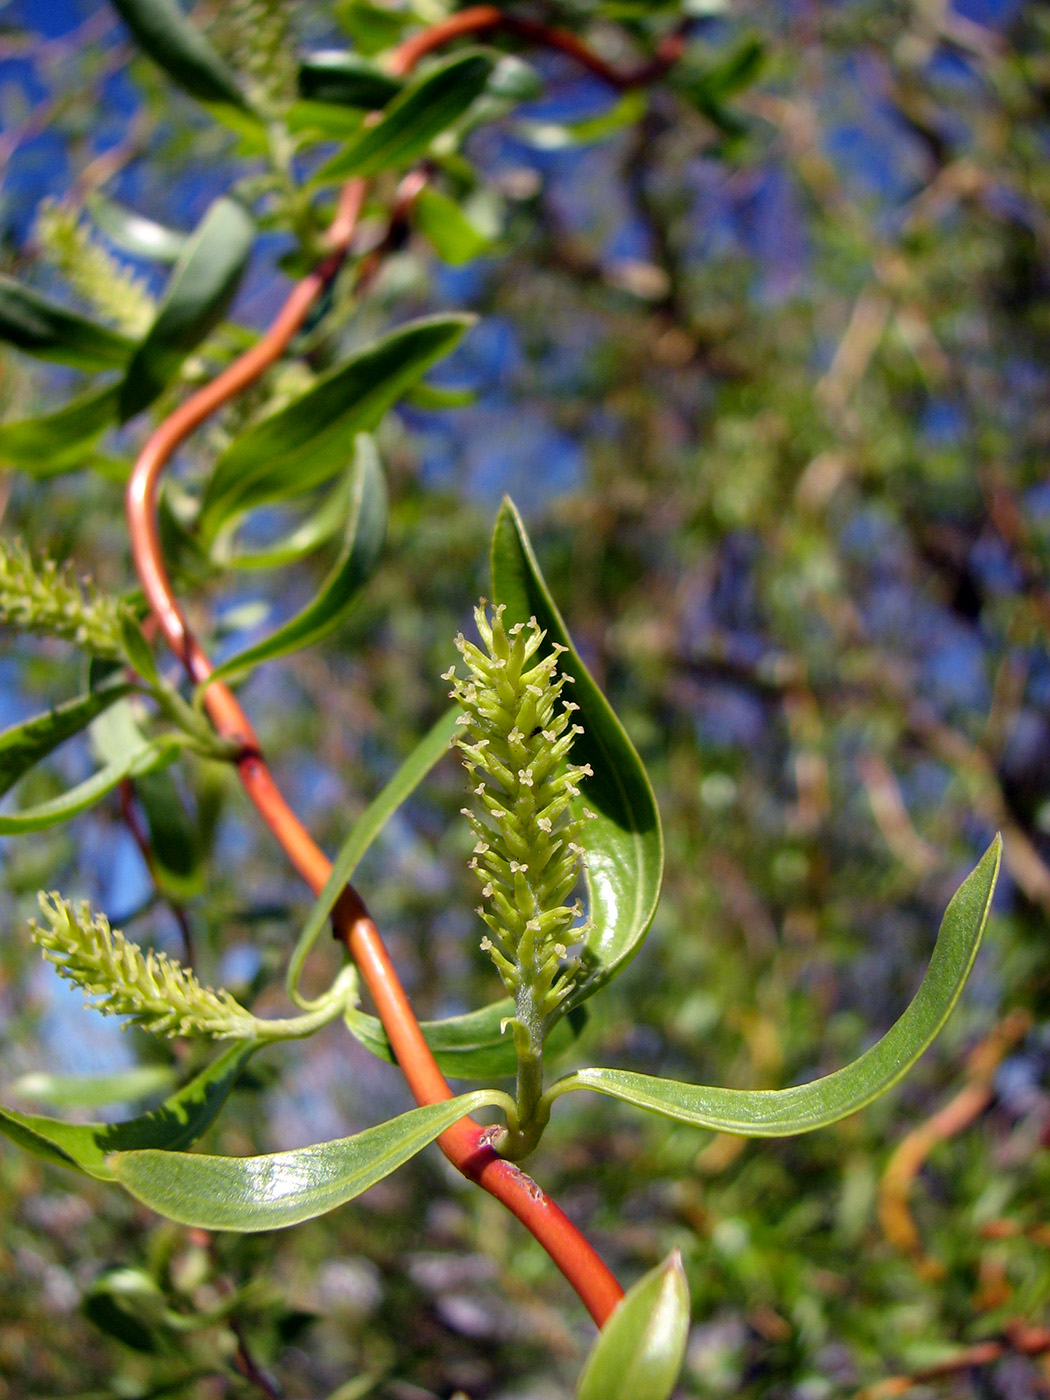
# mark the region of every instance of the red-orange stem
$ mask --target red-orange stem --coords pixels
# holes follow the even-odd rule
[[[127,491],[128,526],[135,565],[157,624],[197,685],[208,680],[214,668],[186,624],[163,565],[155,503],[162,470],[181,443],[216,410],[246,388],[283,354],[319,295],[335,275],[347,254],[366,192],[362,180],[348,183],[328,236],[331,251],[317,269],[298,283],[262,340],[170,415],[151,437],[137,460]],[[438,1139],[444,1153],[463,1174],[503,1203],[535,1236],[577,1292],[598,1326],[603,1325],[624,1292],[609,1269],[564,1213],[524,1172],[492,1151],[487,1130],[466,1117]],[[431,1052],[379,934],[359,895],[348,885],[332,913],[335,931],[360,969],[414,1098],[421,1104],[447,1100],[453,1094]],[[304,880],[316,895],[327,882],[332,866],[283,797],[261,755],[254,730],[232,692],[220,682],[206,688],[204,702],[218,734],[241,745],[237,767],[246,792]],[[571,35],[524,21],[512,21],[490,7],[479,7],[430,30],[395,53],[395,71],[407,73],[424,54],[460,35],[501,26],[569,54],[619,88],[656,75],[652,64],[645,75],[619,76]]]

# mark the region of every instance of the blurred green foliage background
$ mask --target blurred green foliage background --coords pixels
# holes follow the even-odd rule
[[[472,210],[494,232],[483,255],[453,268],[411,231],[344,332],[355,342],[409,313],[463,307],[481,319],[440,378],[475,395],[465,408],[393,412],[380,435],[391,482],[391,539],[377,579],[338,641],[260,670],[242,694],[291,799],[329,850],[443,706],[453,638],[487,584],[486,541],[504,490],[523,508],[554,597],[653,776],[669,847],[663,902],[643,953],[599,998],[565,1066],[602,1063],[739,1087],[788,1085],[838,1067],[893,1022],[917,984],[947,898],[998,828],[1006,861],[985,950],[949,1027],[903,1086],[840,1127],[782,1143],[715,1138],[579,1094],[561,1102],[532,1170],[626,1280],[681,1248],[695,1305],[682,1396],[833,1398],[921,1372],[990,1339],[988,1361],[914,1384],[908,1394],[1019,1400],[1049,1393],[1046,1355],[1026,1355],[1017,1327],[1050,1328],[1050,961],[1046,935],[1050,901],[1050,11],[1044,3],[771,3],[697,4],[686,60],[648,96],[619,102],[562,58],[531,54],[546,95],[470,138],[461,179]],[[239,1335],[287,1397],[549,1400],[568,1395],[593,1329],[539,1248],[491,1201],[458,1179],[433,1149],[335,1216],[273,1236],[201,1238],[3,1144],[0,1157],[0,1397],[260,1394],[235,1368]],[[96,189],[182,229],[247,165],[233,138],[135,56],[106,5],[0,5],[0,108],[7,165],[0,206],[5,271],[42,279],[31,230],[42,197]],[[168,1049],[92,1017],[40,962],[24,931],[40,886],[87,897],[137,939],[179,948],[169,903],[155,893],[115,803],[69,827],[0,843],[0,1079],[168,1062]],[[421,1016],[466,1010],[497,995],[474,914],[460,769],[448,760],[388,828],[358,878]],[[225,773],[201,763],[178,782],[195,855],[180,887],[205,977],[279,1002],[280,970],[309,902]],[[226,1152],[267,1151],[349,1133],[410,1105],[399,1076],[334,1027],[283,1058],[262,1056],[208,1143]],[[132,584],[118,482],[89,472],[39,478],[0,475],[4,529],[119,591]],[[190,578],[198,619],[231,638],[311,593],[325,560],[286,580]],[[0,652],[5,724],[75,692],[78,661],[62,646],[6,638]],[[534,8],[618,55],[632,37],[643,48],[687,6],[561,0]],[[2,364],[0,404],[15,419],[66,393],[67,380],[12,354]],[[289,5],[304,49],[361,41],[364,4]],[[261,327],[280,302],[278,232],[257,257],[236,314]],[[932,1123],[914,1182],[893,1194],[893,1150]],[[41,800],[88,762],[74,744],[28,783]],[[237,7],[202,4],[198,15],[218,44]],[[967,1088],[956,1124],[933,1118]]]

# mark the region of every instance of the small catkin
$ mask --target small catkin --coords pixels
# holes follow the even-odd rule
[[[484,599],[474,612],[483,650],[460,635],[455,643],[468,669],[463,679],[452,668],[443,678],[453,682],[451,695],[466,711],[459,721],[465,732],[454,741],[462,751],[477,809],[463,809],[477,838],[470,864],[482,887],[483,906],[477,911],[491,933],[483,942],[512,996],[527,987],[539,1015],[550,1016],[573,988],[578,966],[566,962],[566,946],[586,939],[588,925],[573,927],[583,908],[573,897],[583,853],[577,839],[590,813],[575,816],[570,805],[579,794],[579,781],[593,773],[589,766],[568,763],[570,749],[583,728],[571,719],[578,706],[561,698],[572,677],[558,671],[559,644],[539,655],[546,634],[534,619],[505,628],[502,605],[489,616]]]

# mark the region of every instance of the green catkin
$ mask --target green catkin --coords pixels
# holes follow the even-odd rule
[[[154,302],[144,284],[110,255],[97,239],[88,223],[76,209],[50,199],[42,202],[36,219],[35,234],[38,245],[50,263],[64,275],[77,293],[104,317],[129,335],[136,338],[144,334],[152,322],[155,310]]]
[[[59,637],[74,642],[100,658],[117,659],[123,656],[122,623],[127,611],[120,600],[97,592],[88,585],[82,586],[70,579],[67,571],[47,558],[36,564],[26,550],[17,543],[0,541],[0,622],[14,629]]]
[[[57,895],[40,893],[39,901],[45,924],[31,924],[32,938],[62,977],[83,989],[90,999],[88,1004],[104,1014],[122,1015],[144,1029],[160,1035],[250,1039],[256,1034],[257,1022],[225,989],[217,991],[200,983],[193,973],[165,954],[151,950],[145,953],[119,930],[111,928],[104,915],[93,915],[86,902],[75,905]]]
[[[452,696],[466,711],[459,721],[466,732],[454,741],[462,751],[478,809],[463,809],[477,839],[470,864],[481,884],[484,903],[477,911],[491,934],[483,941],[517,1007],[517,1020],[529,1023],[530,1040],[541,1039],[575,984],[579,964],[566,963],[566,945],[586,939],[588,926],[573,927],[583,908],[572,898],[584,852],[577,841],[589,813],[574,816],[570,805],[579,794],[579,780],[592,774],[589,766],[568,763],[571,746],[582,728],[571,719],[578,706],[561,698],[572,677],[558,671],[558,655],[567,649],[557,644],[542,657],[538,655],[546,634],[534,619],[505,628],[502,605],[489,617],[484,599],[474,614],[484,651],[460,635],[455,641],[469,672],[463,680],[451,669],[443,678],[453,681]]]

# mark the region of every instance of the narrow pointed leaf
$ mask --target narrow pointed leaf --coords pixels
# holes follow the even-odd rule
[[[55,798],[18,811],[0,814],[0,835],[17,835],[47,828],[88,810],[110,792],[125,778],[139,772],[145,772],[168,759],[172,752],[171,743],[153,743],[129,752],[104,766],[87,779]]]
[[[248,105],[233,74],[207,40],[185,15],[175,0],[112,0],[113,6],[142,50],[174,81],[193,96],[206,103],[227,104],[247,110]]]
[[[333,863],[332,873],[314,905],[300,934],[288,968],[286,986],[293,1001],[298,1001],[297,988],[303,965],[312,947],[326,927],[330,914],[364,854],[390,818],[407,799],[431,769],[448,752],[455,729],[456,712],[450,710],[443,715],[423,737],[385,786],[356,821]]]
[[[127,1070],[97,1075],[72,1075],[32,1072],[22,1075],[9,1086],[9,1091],[20,1098],[59,1107],[95,1108],[113,1104],[133,1102],[170,1089],[176,1078],[176,1070],[166,1065],[142,1065]]]
[[[347,51],[325,50],[310,55],[301,62],[299,74],[299,91],[302,98],[322,103],[339,104],[369,111],[381,109],[401,92],[402,83],[359,54]]]
[[[506,498],[497,519],[492,542],[492,586],[495,603],[506,605],[508,625],[535,616],[547,633],[545,647],[557,642],[569,649],[559,664],[574,679],[572,698],[580,707],[577,717],[584,730],[572,750],[573,763],[591,764],[594,776],[583,780],[577,805],[596,812],[578,839],[585,851],[584,864],[593,928],[582,954],[584,980],[567,1001],[567,1007],[579,1003],[618,973],[638,951],[655,913],[663,872],[663,840],[656,803],[646,772],[628,736],[574,649],[563,620],[547,589],[518,511]]]
[[[480,1090],[451,1100],[426,1105],[351,1137],[285,1152],[241,1158],[153,1151],[122,1152],[108,1159],[113,1175],[131,1194],[165,1217],[187,1225],[250,1232],[282,1228],[322,1215],[354,1198],[398,1168],[455,1123],[481,1106],[501,1101],[498,1091]]]
[[[88,208],[99,230],[117,246],[134,256],[166,263],[175,263],[183,253],[187,242],[186,235],[139,214],[95,192],[87,201]]]
[[[241,1042],[233,1046],[196,1077],[152,1111],[119,1124],[73,1124],[41,1115],[25,1114],[0,1106],[0,1132],[23,1148],[54,1163],[78,1169],[92,1177],[112,1181],[113,1174],[105,1159],[109,1153],[150,1148],[181,1151],[189,1147],[211,1125],[245,1063],[258,1046]]]
[[[316,597],[298,614],[266,638],[224,662],[213,674],[212,680],[241,676],[263,662],[302,649],[319,641],[338,627],[356,602],[359,591],[372,575],[381,555],[386,533],[387,495],[382,469],[374,443],[370,436],[363,434],[358,437],[351,505],[343,548],[339,557]]]
[[[150,404],[176,375],[185,358],[223,318],[239,286],[251,252],[255,230],[250,214],[239,201],[223,196],[212,203],[185,248],[171,276],[153,325],[129,362],[120,393],[120,417],[125,422]]]
[[[101,370],[124,366],[134,347],[134,342],[122,334],[64,307],[38,292],[20,284],[9,277],[0,275],[0,340],[38,358],[89,371]]]
[[[688,1288],[679,1252],[675,1249],[663,1263],[644,1275],[623,1297],[602,1329],[590,1353],[576,1390],[576,1400],[669,1400],[683,1363],[690,1322],[690,1309]]]
[[[469,262],[490,247],[492,241],[472,224],[455,201],[427,186],[417,196],[413,209],[413,219],[417,227],[429,240],[440,257],[451,265],[460,265]]]
[[[345,528],[354,493],[355,475],[352,469],[345,473],[320,504],[285,535],[263,549],[238,552],[217,554],[223,565],[245,571],[280,568],[308,556]]]
[[[220,459],[203,495],[199,525],[202,536],[209,541],[228,520],[260,504],[292,499],[328,481],[344,469],[351,456],[356,435],[374,429],[390,406],[438,360],[450,352],[473,321],[472,317],[458,315],[423,318],[391,332],[327,374],[294,402],[254,425],[236,439]]]
[[[174,899],[186,899],[200,892],[202,886],[201,845],[196,821],[186,807],[170,769],[159,769],[136,778],[134,785],[135,795],[146,817],[152,858],[151,875],[162,890]]]
[[[832,1124],[865,1106],[898,1081],[925,1051],[945,1023],[960,994],[974,962],[986,924],[1000,864],[1001,840],[998,836],[948,905],[927,972],[911,1004],[886,1035],[850,1065],[812,1082],[781,1090],[735,1090],[693,1085],[615,1069],[585,1069],[567,1077],[559,1090],[590,1089],[685,1123],[743,1136],[771,1137],[802,1133]]]
[[[121,683],[96,689],[0,732],[0,796],[6,793],[28,771],[67,739],[82,731],[101,713],[130,692],[131,685]]]
[[[371,176],[390,169],[407,167],[420,157],[436,137],[466,112],[472,103],[484,90],[493,66],[493,58],[486,52],[473,51],[456,55],[411,84],[387,107],[380,121],[350,140],[341,152],[321,168],[318,178],[323,181],[336,181],[352,176]]]
[[[90,459],[94,445],[116,418],[118,389],[113,385],[100,389],[95,388],[73,399],[55,411],[29,419],[0,424],[0,466],[11,466],[38,478],[85,465]]]
[[[517,1055],[510,1032],[504,1029],[504,1023],[514,1015],[514,1003],[509,997],[473,1012],[439,1020],[421,1022],[421,1029],[442,1071],[448,1076],[469,1079],[516,1075],[518,1065]],[[379,1058],[396,1064],[396,1059],[380,1020],[353,1007],[344,1015],[345,1022],[356,1039]],[[556,1024],[545,1041],[544,1056],[549,1059],[568,1049],[578,1037],[587,1022],[586,1007],[579,1006]]]

